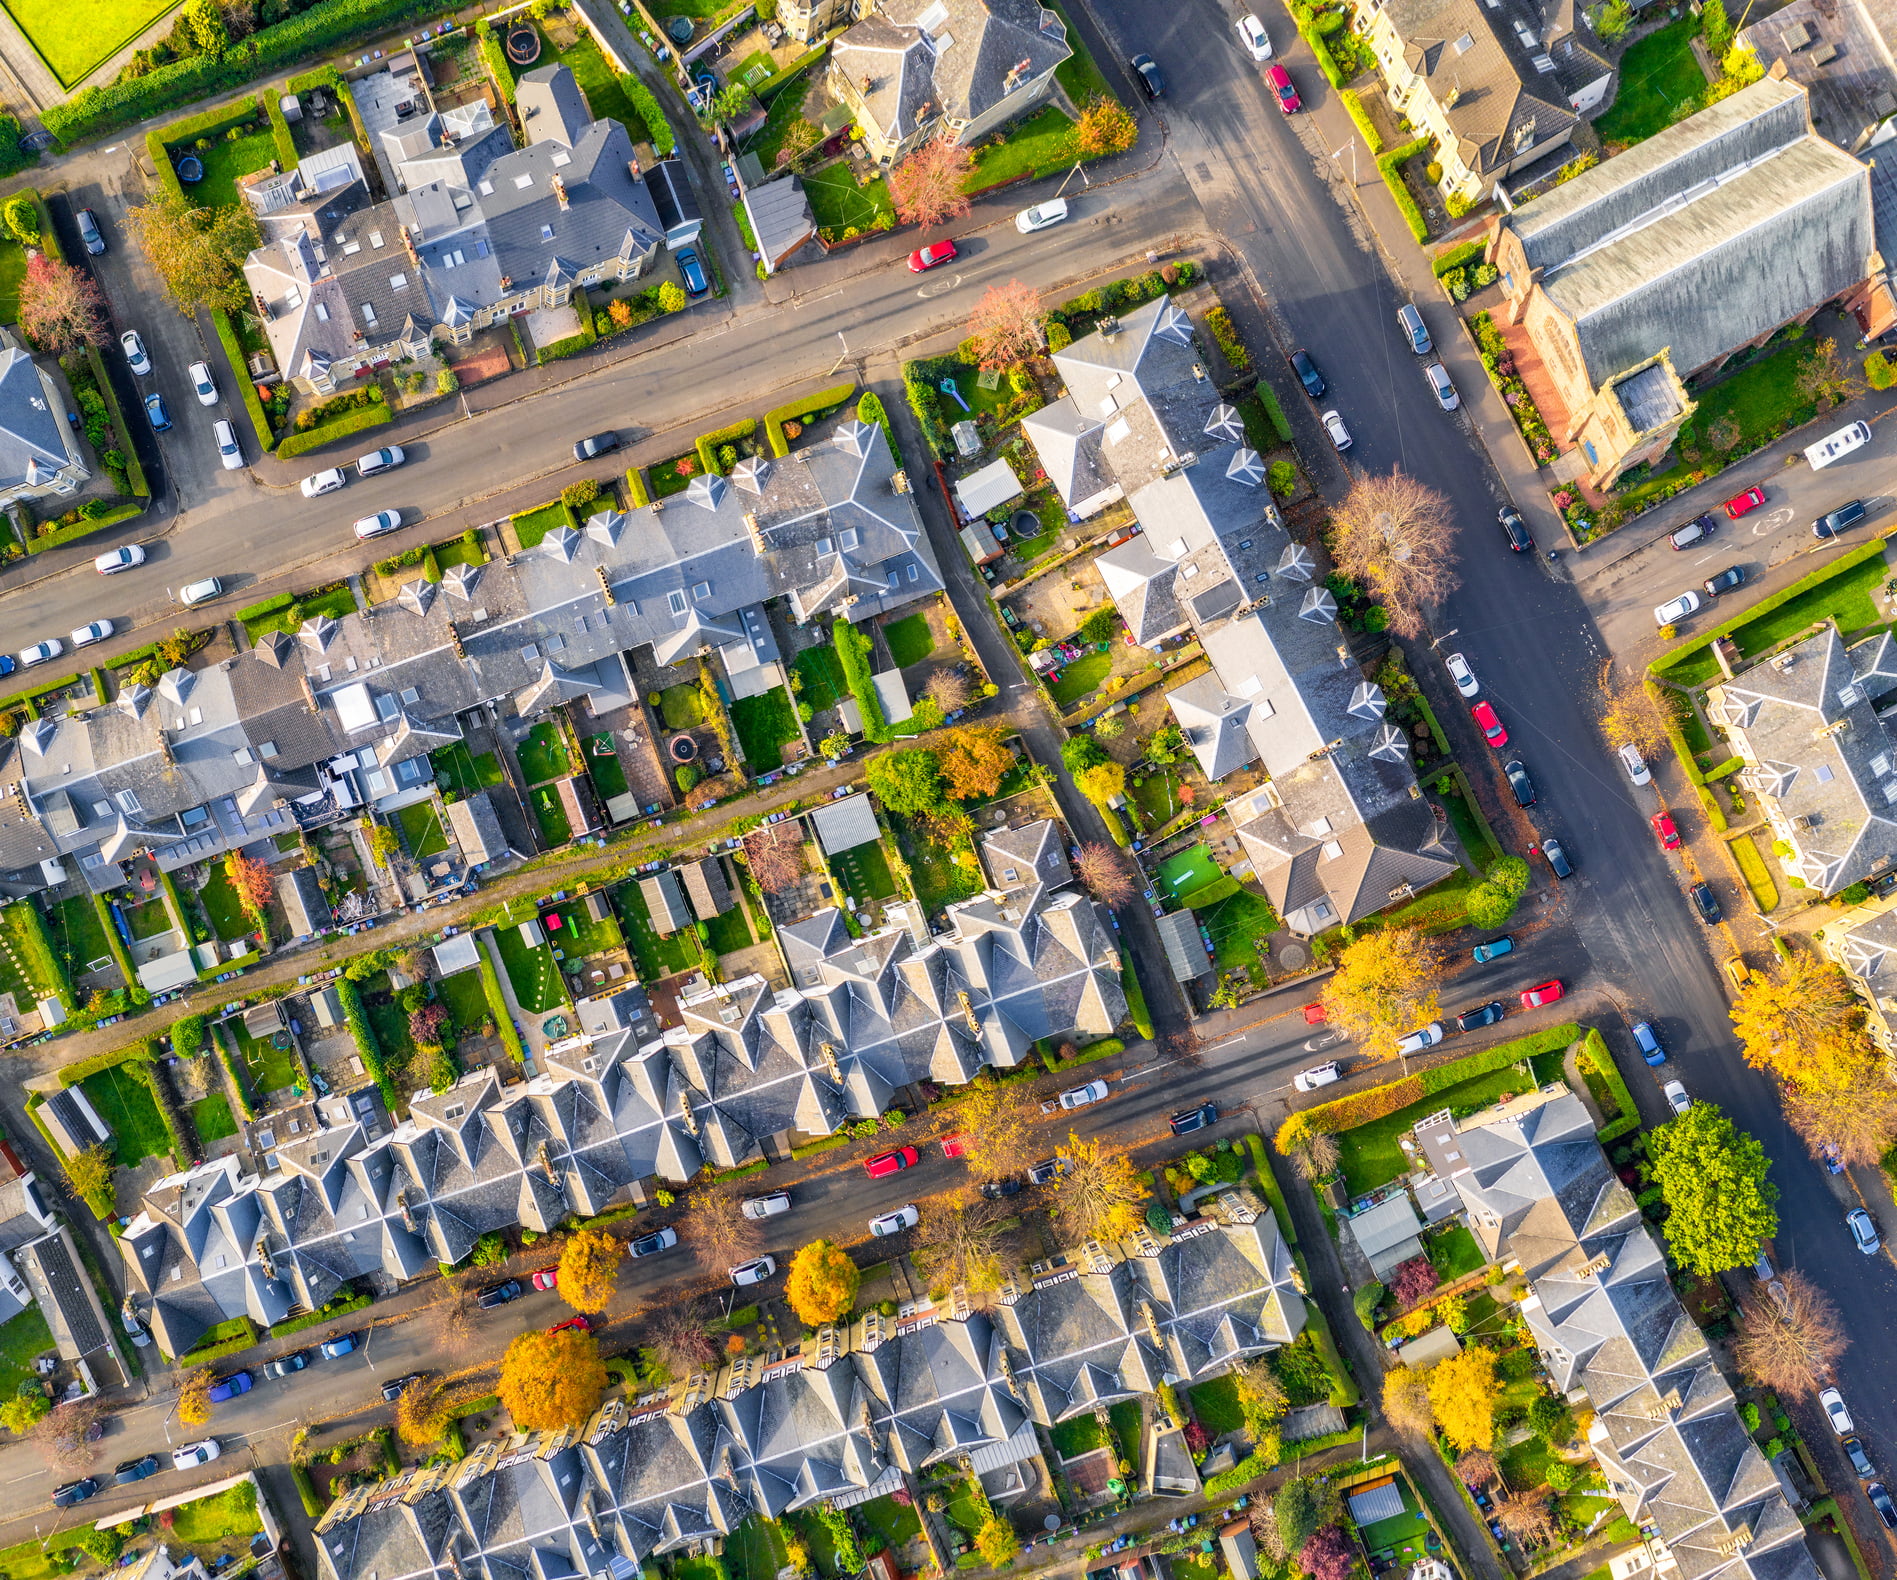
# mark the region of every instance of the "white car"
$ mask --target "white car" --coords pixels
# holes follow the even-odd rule
[[[1294,1076],[1293,1085],[1296,1090],[1306,1092],[1335,1082],[1340,1079],[1340,1067],[1336,1060],[1298,1073]]]
[[[896,1235],[916,1225],[919,1220],[919,1211],[915,1205],[909,1204],[871,1220],[869,1226],[872,1235],[878,1237]]]
[[[125,545],[100,555],[95,560],[95,570],[101,575],[111,575],[144,563],[147,554],[141,545]]]
[[[400,510],[386,509],[358,519],[354,525],[355,535],[360,539],[372,538],[399,529],[402,523]]]
[[[63,644],[57,639],[48,638],[20,651],[18,655],[21,668],[29,668],[57,657],[64,651]]]
[[[1819,1392],[1818,1399],[1836,1433],[1841,1437],[1853,1434],[1854,1424],[1837,1387],[1828,1387]]]
[[[760,1220],[790,1212],[792,1204],[789,1192],[781,1190],[767,1196],[745,1199],[741,1205],[741,1213],[747,1219]]]
[[[1466,658],[1461,653],[1453,653],[1446,656],[1445,665],[1460,694],[1466,697],[1474,697],[1479,693],[1480,686]]]
[[[339,468],[330,468],[307,477],[302,480],[299,486],[304,498],[316,498],[342,488],[347,484],[347,473]]]
[[[187,1470],[209,1462],[219,1457],[221,1452],[220,1445],[213,1437],[197,1442],[184,1445],[174,1450],[172,1457],[174,1470]]]
[[[1255,15],[1245,14],[1238,19],[1235,25],[1244,46],[1253,59],[1262,62],[1272,57],[1272,46],[1265,29]]]
[[[70,640],[75,649],[91,645],[105,640],[113,634],[115,627],[113,621],[109,618],[97,620],[70,632]]]
[[[1051,227],[1066,220],[1069,216],[1069,208],[1065,199],[1055,198],[1042,204],[1020,211],[1015,218],[1016,228],[1023,235]]]
[[[1352,442],[1352,438],[1338,410],[1330,409],[1322,412],[1321,421],[1334,447],[1340,452],[1350,449]]]
[[[120,337],[121,347],[134,374],[140,376],[149,376],[152,372],[152,366],[141,339],[135,330],[127,330]]]
[[[1693,1103],[1682,1082],[1673,1079],[1663,1085],[1663,1095],[1676,1115],[1684,1115]]]
[[[1109,1090],[1107,1082],[1096,1079],[1077,1087],[1062,1092],[1059,1097],[1059,1104],[1062,1109],[1075,1109],[1089,1105],[1107,1097]]]
[[[1397,1040],[1397,1050],[1399,1054],[1416,1053],[1440,1043],[1445,1035],[1441,1021],[1437,1021],[1417,1029]]]
[[[729,1270],[729,1276],[732,1283],[739,1286],[761,1284],[773,1276],[776,1270],[774,1258],[768,1254],[745,1262]]]
[[[188,584],[180,589],[178,596],[181,603],[188,607],[203,604],[220,597],[224,591],[220,578],[210,577]]]
[[[189,365],[188,372],[197,398],[202,406],[215,406],[219,400],[219,393],[208,363],[200,361]]]
[[[399,446],[388,446],[360,457],[356,463],[359,476],[368,477],[401,466],[405,460],[405,451]]]
[[[1657,624],[1662,627],[1676,624],[1681,620],[1697,611],[1701,606],[1701,598],[1697,592],[1689,590],[1655,609],[1654,614]]]
[[[214,423],[214,435],[219,451],[221,463],[224,469],[242,469],[245,463],[234,425],[228,420],[219,420]]]
[[[1866,1255],[1875,1254],[1881,1249],[1881,1242],[1874,1221],[1866,1210],[1858,1207],[1847,1214],[1847,1223],[1858,1249]]]
[[[1651,782],[1651,771],[1636,745],[1629,743],[1619,747],[1617,754],[1629,776],[1631,783],[1636,787],[1643,787]]]
[[[1433,362],[1424,367],[1425,376],[1442,410],[1452,412],[1459,408],[1459,397],[1450,376],[1440,362]]]

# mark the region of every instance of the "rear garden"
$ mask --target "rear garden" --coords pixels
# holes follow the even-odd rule
[[[440,805],[432,795],[428,800],[411,804],[398,810],[395,816],[410,856],[419,860],[446,850],[449,842]]]
[[[918,900],[927,916],[935,916],[951,904],[979,893],[985,885],[972,837],[964,834],[944,842],[923,821],[891,815],[889,819]]]
[[[12,993],[20,1011],[31,1010],[39,1000],[69,992],[67,984],[61,980],[57,938],[50,938],[43,917],[30,898],[0,908],[0,992]],[[98,954],[88,956],[88,961],[106,954],[105,939],[90,901],[83,898],[66,904],[83,906],[94,917],[91,929],[83,933],[75,946],[68,932],[68,958],[97,944]],[[58,916],[66,914],[63,905]]]
[[[196,895],[210,926],[220,941],[233,941],[247,936],[255,931],[255,924],[230,882],[226,868],[221,860],[212,861],[206,880]]]
[[[168,1157],[171,1152],[171,1136],[148,1085],[137,1075],[122,1065],[111,1065],[88,1076],[78,1085],[114,1138],[116,1159],[122,1166],[131,1167],[148,1157]]]
[[[492,934],[513,994],[523,1010],[534,1015],[547,1013],[565,1004],[567,997],[563,977],[548,945],[530,945],[522,935],[518,925],[503,925],[495,928]]]
[[[700,958],[696,933],[689,928],[662,938],[655,930],[642,892],[636,880],[617,885],[609,894],[620,928],[641,980],[647,984],[697,965]]]
[[[554,721],[545,720],[533,727],[518,748],[518,757],[524,779],[530,785],[570,776],[573,770],[563,731]]]
[[[218,1023],[217,1030],[228,1039],[233,1048],[252,1092],[261,1098],[276,1091],[295,1087],[301,1078],[291,1043],[290,1033],[286,1030],[262,1039],[253,1037],[245,1027],[241,1016],[233,1016]]]
[[[773,772],[785,763],[785,749],[793,743],[802,743],[798,722],[789,693],[782,685],[757,695],[733,701],[728,712],[744,757],[755,775]]]
[[[1628,146],[1645,140],[1695,110],[1703,98],[1708,81],[1691,47],[1700,25],[1697,15],[1686,15],[1630,44],[1621,59],[1613,105],[1593,123],[1604,144]]]
[[[849,899],[860,905],[870,900],[896,898],[902,892],[880,844],[868,843],[830,856],[828,862],[833,878],[841,888],[840,900]]]
[[[445,790],[452,790],[464,797],[501,785],[504,781],[504,772],[496,756],[490,752],[472,754],[464,741],[457,741],[431,752],[430,760],[439,785]]]

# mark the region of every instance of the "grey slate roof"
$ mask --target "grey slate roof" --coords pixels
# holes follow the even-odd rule
[[[880,839],[881,834],[870,799],[866,793],[860,793],[838,800],[825,802],[810,813],[812,828],[825,854],[834,855]]]
[[[64,415],[63,400],[50,380],[8,330],[0,330],[0,496],[25,486],[50,482],[55,474],[74,465],[78,459]]]

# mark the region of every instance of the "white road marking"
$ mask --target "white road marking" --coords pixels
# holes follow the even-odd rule
[[[1237,1042],[1243,1041],[1249,1033],[1242,1034],[1229,1038],[1219,1043],[1212,1045],[1208,1051],[1214,1051]]]

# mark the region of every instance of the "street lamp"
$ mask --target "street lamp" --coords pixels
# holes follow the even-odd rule
[[[1056,199],[1063,195],[1068,184],[1075,174],[1079,174],[1085,187],[1090,188],[1091,184],[1090,178],[1086,174],[1081,163],[1077,161],[1072,169],[1064,179],[1054,195]]]
[[[1351,155],[1353,188],[1358,185],[1356,153],[1357,147],[1356,139],[1352,138],[1347,145]],[[1341,147],[1330,154],[1334,161],[1340,159],[1345,149]]]

